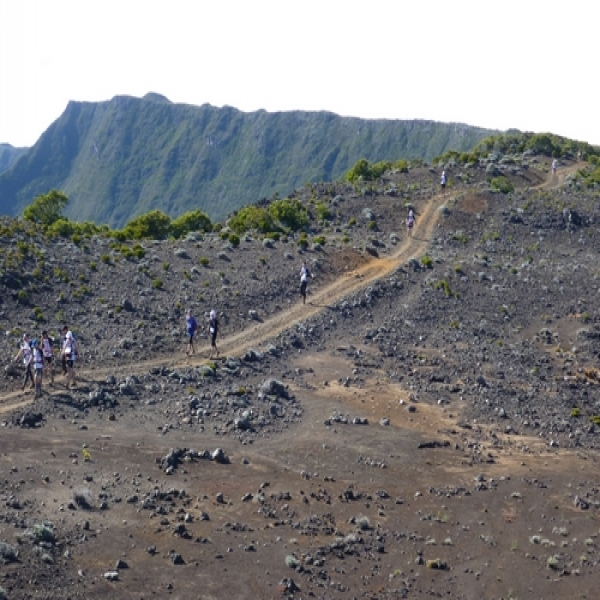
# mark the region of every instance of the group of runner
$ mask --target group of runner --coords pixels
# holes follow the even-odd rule
[[[50,380],[50,385],[54,385],[54,364],[55,354],[54,341],[44,329],[39,340],[35,338],[31,339],[27,332],[23,336],[19,351],[14,358],[13,363],[22,358],[25,370],[22,388],[23,392],[30,381],[30,389],[35,389],[35,398],[42,395],[43,374],[47,373]],[[60,334],[61,342],[59,352],[63,374],[67,377],[67,388],[76,387],[75,372],[75,362],[78,357],[77,343],[72,332],[64,325]]]

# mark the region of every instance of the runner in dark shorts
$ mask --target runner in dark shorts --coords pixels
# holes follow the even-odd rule
[[[210,352],[209,359],[211,359],[213,354],[213,348],[216,352],[216,357],[219,358],[219,351],[216,344],[216,341],[219,329],[219,320],[218,322],[217,314],[215,310],[211,310],[210,314],[209,321],[208,329],[211,340],[211,348]]]

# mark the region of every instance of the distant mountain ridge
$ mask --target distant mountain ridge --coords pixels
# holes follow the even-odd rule
[[[63,113],[22,157],[0,176],[0,214],[19,215],[35,196],[56,187],[71,198],[65,214],[72,220],[89,220],[119,228],[134,216],[159,208],[173,217],[197,207],[214,219],[222,219],[230,212],[244,205],[275,194],[285,195],[307,182],[338,180],[357,160],[364,157],[371,161],[421,158],[429,159],[451,149],[467,151],[495,131],[461,124],[451,124],[428,121],[372,120],[338,116],[332,113],[295,111],[274,113],[263,111],[245,113],[230,107],[196,106],[172,103],[160,94],[149,94],[141,98],[119,96],[104,102],[70,102]]]
[[[21,156],[25,154],[30,149],[25,147],[14,147],[10,144],[0,143],[0,174],[10,169]]]

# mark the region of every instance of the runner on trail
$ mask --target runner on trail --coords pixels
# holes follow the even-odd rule
[[[443,170],[441,175],[440,182],[441,188],[444,195],[445,195],[446,181],[446,175],[445,170]]]
[[[307,266],[305,261],[303,261],[302,266],[300,272],[300,279],[301,283],[300,288],[300,294],[303,299],[303,304],[307,303],[306,302],[306,296],[308,279],[309,277],[313,278],[313,276],[310,272]]]
[[[407,228],[407,235],[412,238],[413,232],[413,228],[416,222],[414,213],[413,209],[410,209],[408,215],[406,222]]]
[[[42,393],[42,377],[44,365],[44,358],[41,347],[38,344],[36,339],[33,339],[30,346],[33,354],[33,363],[35,375],[35,397],[41,397]]]
[[[216,357],[219,358],[219,351],[216,344],[216,340],[219,330],[219,321],[215,310],[211,310],[209,315],[208,332],[210,336],[211,342],[211,347],[209,357],[209,359],[212,359],[213,349],[216,351]]]
[[[75,362],[77,359],[77,343],[71,331],[67,331],[64,344],[61,351],[61,356],[63,356],[65,360],[67,371],[67,388],[73,388],[77,386],[75,378]]]
[[[555,157],[552,162],[552,172],[554,176],[557,173],[558,161]]]
[[[188,343],[187,347],[186,354],[194,354],[194,348],[193,339],[195,334],[197,330],[198,325],[196,319],[192,315],[191,309],[186,312],[186,334],[188,337]]]
[[[54,358],[52,341],[48,335],[48,333],[45,329],[42,333],[41,348],[44,360],[45,366],[48,372],[50,379],[50,385],[53,385],[54,381],[53,368],[53,364]]]
[[[14,357],[13,362],[16,362],[22,356],[25,368],[25,374],[22,389],[24,391],[28,381],[31,380],[30,390],[34,388],[34,380],[32,370],[32,353],[28,334],[24,334],[21,346],[18,354]]]
[[[61,359],[62,373],[65,377],[68,373],[66,362],[66,356],[62,352],[63,347],[64,349],[66,338],[66,334],[68,331],[67,325],[63,325],[60,336],[61,338],[61,343],[60,347],[61,355]]]

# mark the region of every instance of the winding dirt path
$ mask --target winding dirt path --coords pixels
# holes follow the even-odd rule
[[[374,259],[351,272],[344,274],[328,285],[312,293],[310,302],[305,305],[299,302],[261,322],[252,325],[219,341],[221,355],[241,355],[252,347],[257,347],[274,338],[297,323],[310,318],[346,297],[368,286],[375,281],[389,275],[412,258],[419,257],[425,253],[440,216],[439,209],[446,199],[441,193],[429,198],[421,208],[419,218],[415,226],[413,237],[406,237],[392,255]],[[132,363],[89,369],[78,370],[78,379],[83,380],[102,380],[111,374],[120,375],[145,372],[154,367],[185,367],[204,365],[210,349],[208,345],[197,348],[197,355],[192,358],[180,354]],[[27,398],[28,394],[19,390],[0,396],[0,415],[33,402],[33,397]],[[556,174],[550,173],[546,181],[540,184],[536,189],[552,189],[563,185],[566,176],[578,169],[580,165],[573,165],[562,169]],[[63,387],[53,388],[51,395],[62,392]]]

